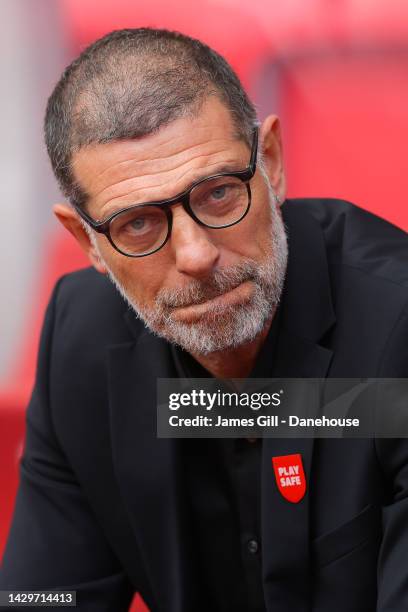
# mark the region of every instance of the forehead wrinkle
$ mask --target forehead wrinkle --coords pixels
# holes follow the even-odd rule
[[[129,173],[133,174],[131,178],[138,178],[147,179],[155,176],[159,173],[163,174],[167,174],[174,171],[178,167],[180,167],[180,163],[177,163],[178,160],[173,157],[172,155],[170,159],[175,161],[170,167],[166,167],[163,171],[162,168],[163,164],[157,163],[157,167],[154,168],[155,172],[150,171],[152,164],[156,163],[156,159],[138,160],[130,159],[119,163],[122,167],[120,168],[121,172],[117,172],[118,164],[114,164],[98,175],[98,179],[102,179],[102,176],[107,174],[109,180],[109,173],[112,169],[112,181],[108,185],[104,185],[102,189],[94,192],[93,196],[97,197],[115,184],[118,184],[129,179]],[[187,160],[193,162],[199,158],[204,160],[222,152],[223,151],[216,151],[208,154],[198,154],[192,157]],[[150,172],[143,174],[143,166],[147,165]],[[92,195],[92,184],[90,192]]]
[[[152,184],[148,186],[151,187],[160,186],[163,182],[160,180],[154,183],[154,179],[159,179],[163,176],[166,183],[166,178],[169,174],[173,174],[175,169],[180,166],[173,166],[163,171],[139,175],[136,173],[132,173],[132,176],[121,179],[123,180],[116,181],[104,187],[99,193],[95,194],[95,197],[102,194],[104,191],[108,190],[114,186],[126,183],[128,181],[137,180],[139,179],[145,181],[153,178]],[[203,170],[225,163],[225,164],[234,163],[234,160],[218,160],[208,163],[202,166],[195,164],[190,168],[185,169],[178,174],[176,180],[177,184],[187,173],[196,174],[199,179],[201,175],[192,172],[201,169]],[[204,160],[213,157],[212,153],[207,155],[200,155],[194,158],[190,158],[189,162],[194,162],[199,159]]]
[[[138,162],[129,164],[119,178],[116,173],[108,183],[103,185],[102,189],[90,193],[95,200],[101,198],[105,203],[109,198],[109,194],[118,188],[121,190],[120,185],[126,185],[130,179],[144,184],[149,183],[148,187],[153,187],[160,186],[168,181],[168,177],[172,178],[175,183],[179,184],[186,175],[190,176],[190,183],[195,181],[212,173],[212,167],[230,164],[233,169],[241,163],[238,157],[222,157],[223,151],[218,151],[207,154],[201,153],[191,157],[182,164],[178,163],[172,163],[170,167],[156,167],[153,171],[150,164],[143,174],[143,166]]]
[[[170,156],[168,152],[160,153],[167,144],[177,142],[180,138],[170,137],[166,139],[162,137],[159,143],[155,145],[146,152],[146,156],[134,161],[134,154],[132,151],[132,156],[121,160],[115,160],[110,163],[108,158],[107,164],[101,171],[91,177],[89,184],[84,186],[91,197],[99,195],[102,190],[99,190],[99,183],[103,182],[103,178],[111,172],[115,176],[118,170],[119,180],[126,172],[129,167],[133,163],[135,167],[135,173],[143,171],[143,165],[147,165],[156,164],[159,172],[164,160],[174,160],[174,165],[165,170],[171,170],[178,166],[180,162],[179,159],[185,157],[199,147],[210,146],[218,141],[225,143],[225,138],[214,139],[210,142],[204,143],[198,143],[186,148],[182,138],[179,148],[174,150]],[[92,153],[97,154],[97,148],[102,147],[106,149],[111,145],[117,145],[118,141],[101,145],[91,145],[80,150],[77,157],[73,162],[72,166],[73,170],[82,157],[85,162],[85,171],[86,169],[86,154],[88,150],[91,155],[91,164],[92,162]],[[126,146],[124,154],[129,155],[128,150],[131,145],[130,143],[120,142],[121,147]],[[212,152],[212,154],[217,154],[223,151],[224,147]],[[198,156],[193,154],[193,160]],[[238,140],[234,138],[235,144]],[[153,153],[157,157],[152,157]],[[140,169],[136,168],[140,165]]]
[[[108,203],[130,193],[128,185],[136,181],[136,186],[130,190],[133,192],[138,189],[137,184],[140,180],[145,181],[149,179],[154,179],[149,185],[142,185],[140,191],[147,192],[158,187],[162,187],[168,184],[172,178],[173,193],[162,198],[156,197],[153,199],[166,199],[181,192],[185,188],[195,181],[217,172],[210,169],[216,167],[229,167],[232,171],[235,169],[240,170],[238,158],[234,157],[227,158],[217,159],[204,165],[195,163],[192,167],[187,168],[179,172],[175,181],[172,175],[176,167],[174,167],[158,174],[148,174],[141,176],[133,176],[124,179],[118,182],[117,180],[109,185],[105,186],[101,191],[95,194],[90,194],[93,200],[102,199],[102,207]],[[207,160],[217,154],[200,155],[187,161]],[[188,175],[190,180],[183,185],[182,180]],[[121,187],[118,195],[117,188]],[[111,194],[114,196],[112,199]]]
[[[100,210],[101,214],[99,218],[102,219],[119,209],[133,204],[159,201],[168,199],[182,192],[196,181],[211,175],[223,171],[233,171],[236,165],[236,161],[232,162],[226,162],[222,164],[215,162],[206,166],[207,170],[215,165],[218,168],[213,172],[207,172],[204,174],[193,173],[190,177],[190,181],[182,183],[182,179],[190,172],[187,170],[181,174],[176,182],[171,182],[172,186],[172,193],[157,195],[157,188],[164,188],[170,181],[162,181],[138,190],[138,195],[132,198],[130,194],[136,190],[127,188],[121,193],[116,195],[112,198],[108,198],[102,206]],[[133,177],[122,182],[123,184],[131,182],[135,180]],[[151,190],[155,190],[156,194],[151,197],[148,195]],[[104,212],[104,208],[108,208],[108,212]],[[115,204],[121,204],[116,207]]]

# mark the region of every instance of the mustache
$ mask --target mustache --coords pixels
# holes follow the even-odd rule
[[[237,265],[215,271],[210,278],[203,280],[196,280],[192,281],[185,287],[173,289],[162,289],[158,294],[156,298],[156,304],[159,308],[164,309],[183,307],[200,304],[208,300],[219,296],[237,287],[245,281],[258,281],[258,275],[257,271],[258,265],[250,259]]]

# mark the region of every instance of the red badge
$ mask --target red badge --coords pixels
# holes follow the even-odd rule
[[[272,463],[278,488],[284,498],[293,503],[297,503],[304,497],[306,490],[306,482],[301,455],[299,454],[293,454],[284,456],[272,457]]]

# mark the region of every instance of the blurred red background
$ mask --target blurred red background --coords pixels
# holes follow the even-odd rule
[[[331,2],[293,0],[287,3],[273,3],[266,0],[253,0],[245,5],[237,0],[204,0],[198,5],[187,0],[180,0],[170,3],[165,0],[140,1],[60,0],[58,6],[72,58],[92,40],[113,29],[144,26],[167,27],[200,38],[225,56],[236,70],[257,105],[261,119],[271,111],[280,115],[282,122],[289,197],[306,196],[340,197],[348,199],[403,228],[408,230],[408,212],[405,202],[408,185],[408,170],[405,150],[408,133],[408,42],[408,5],[401,2],[368,2],[364,0],[339,0]],[[73,241],[63,230],[53,229],[46,239],[41,265],[38,270],[31,307],[7,377],[0,387],[0,554],[4,546],[16,492],[18,458],[22,448],[25,409],[33,383],[38,339],[44,310],[55,281],[62,274],[88,264]],[[144,610],[143,604],[137,600],[131,610]]]

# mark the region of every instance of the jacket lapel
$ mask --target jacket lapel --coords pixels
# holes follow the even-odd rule
[[[183,472],[181,462],[181,440],[167,439],[158,439],[156,432],[156,381],[158,377],[175,377],[168,347],[165,342],[144,331],[136,342],[109,348],[109,364],[110,412],[114,466],[121,491],[138,544],[143,565],[146,569],[150,590],[155,600],[152,605],[156,608],[170,612],[189,612],[200,607],[196,603],[199,591],[195,584],[193,540],[189,532],[186,497],[187,493],[183,483]]]
[[[313,457],[314,439],[293,439],[265,438],[263,442],[262,471],[262,543],[264,592],[268,612],[305,612],[310,610],[311,577],[310,573],[309,492]],[[287,278],[280,312],[281,324],[274,358],[273,377],[278,378],[323,378],[327,375],[333,352],[321,345],[321,340],[335,322],[330,289],[327,261],[320,227],[313,220],[298,209],[295,214],[284,207],[283,214],[289,237],[289,257]],[[277,486],[271,457],[301,454],[306,482],[306,493],[299,503],[291,503],[282,496]]]

